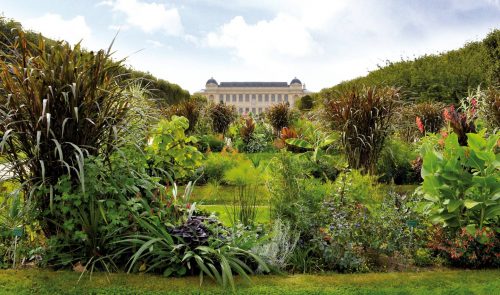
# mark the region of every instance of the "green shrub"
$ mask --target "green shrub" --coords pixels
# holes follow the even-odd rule
[[[268,185],[271,197],[270,198],[272,218],[276,219],[278,218],[290,224],[293,229],[300,233],[302,238],[309,237],[312,235],[311,228],[316,228],[320,221],[315,217],[315,213],[320,209],[322,200],[329,193],[329,183],[323,183],[319,180],[311,178],[303,168],[304,160],[294,156],[288,152],[280,152],[269,164],[270,177],[268,181]]]
[[[220,152],[224,149],[225,145],[225,143],[223,139],[218,136],[211,134],[207,134],[209,135],[202,135],[199,142],[198,143],[198,148],[200,151],[207,152]]]
[[[384,147],[381,152],[380,157],[377,163],[377,173],[379,176],[379,181],[387,183],[393,182],[398,185],[403,184],[410,184],[419,182],[420,178],[419,171],[415,171],[412,165],[412,161],[415,160],[418,154],[411,145],[394,137],[390,137],[386,142]]]
[[[238,161],[242,160],[243,156],[238,154],[229,153],[225,151],[219,153],[212,153],[208,154],[207,158],[203,162],[203,175],[201,181],[206,183],[211,182],[223,183],[226,172],[237,165]]]
[[[203,155],[197,149],[194,145],[197,143],[197,138],[193,136],[186,136],[185,132],[189,127],[189,121],[183,117],[178,117],[174,115],[170,121],[163,120],[154,126],[151,132],[150,144],[146,148],[148,160],[152,163],[153,167],[168,171],[175,179],[181,179],[192,176],[196,168],[200,167]]]
[[[422,267],[431,266],[433,263],[433,259],[432,254],[430,250],[425,248],[420,248],[415,251],[415,253],[413,257],[415,265],[418,266]]]
[[[73,186],[68,176],[62,176],[54,188],[52,205],[50,214],[57,220],[59,234],[49,238],[47,254],[44,258],[48,264],[58,267],[67,267],[79,264],[90,272],[95,269],[111,271],[116,270],[124,264],[124,259],[131,253],[126,253],[122,256],[116,255],[117,248],[113,243],[133,225],[130,215],[142,209],[135,198],[139,196],[148,199],[154,199],[160,188],[157,178],[150,177],[146,173],[146,160],[141,152],[132,149],[123,151],[127,156],[115,155],[111,157],[109,164],[99,157],[88,157],[85,162],[86,188],[84,192],[81,186]]]
[[[313,108],[314,102],[313,98],[309,95],[306,95],[300,98],[300,99],[297,103],[297,108],[304,111],[306,110],[310,110]]]

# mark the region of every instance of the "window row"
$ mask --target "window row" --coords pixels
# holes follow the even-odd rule
[[[258,108],[253,107],[252,109],[251,107],[251,113],[254,114],[261,114],[268,111],[268,108],[264,108],[264,109],[260,107]],[[250,112],[250,108],[246,107],[248,108],[239,108],[238,110],[238,114],[242,115],[243,113],[248,114]]]
[[[220,94],[219,97],[219,101],[232,102],[244,102],[242,101],[249,102],[251,98],[252,101],[265,102],[270,102],[268,101],[275,102],[288,102],[288,94],[283,94],[285,95],[279,94]]]

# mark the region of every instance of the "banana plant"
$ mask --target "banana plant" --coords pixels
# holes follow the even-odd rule
[[[338,140],[339,140],[339,135],[335,133],[326,136],[318,130],[313,130],[313,141],[308,141],[302,138],[292,138],[286,139],[286,143],[299,148],[309,150],[302,155],[309,157],[310,161],[317,162],[321,157],[326,156],[325,149],[326,148]]]

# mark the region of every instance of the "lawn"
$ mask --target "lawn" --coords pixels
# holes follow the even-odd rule
[[[231,216],[234,208],[230,205],[200,205],[199,208],[209,213],[215,213],[219,219],[224,225],[229,226],[232,224],[231,220],[232,220]],[[256,215],[255,222],[259,224],[266,224],[270,222],[270,213],[269,206],[257,206],[257,211]]]
[[[196,185],[191,196],[191,200],[196,202],[200,204],[216,204],[220,205],[225,204],[232,204],[236,195],[236,188],[232,186],[227,186],[221,185],[217,186],[210,184],[205,185]],[[267,186],[263,185],[256,188],[257,200],[258,205],[269,205],[269,192],[266,187]],[[184,187],[182,186],[178,188],[180,192],[184,192]]]
[[[237,294],[497,294],[500,287],[500,270],[485,270],[479,271],[459,270],[437,270],[431,271],[399,273],[343,274],[268,276],[253,276],[251,285],[238,282]],[[46,270],[33,270],[6,270],[0,271],[0,294],[231,294],[230,290],[224,290],[207,280],[200,288],[198,277],[172,278],[165,278],[160,276],[115,274],[109,275],[109,282],[105,275],[95,273],[91,280],[84,278],[77,284],[79,273],[64,271],[57,272]]]

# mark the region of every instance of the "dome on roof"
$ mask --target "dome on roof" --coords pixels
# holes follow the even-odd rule
[[[213,78],[213,77],[209,79],[206,83],[207,85],[210,84],[214,84],[218,85],[217,81]]]
[[[295,77],[290,83],[291,84],[302,84],[300,80]]]

